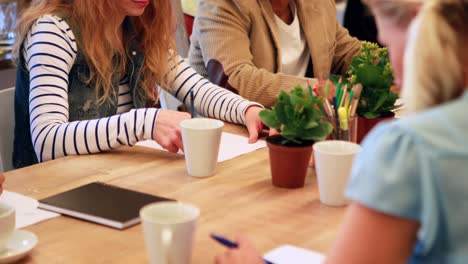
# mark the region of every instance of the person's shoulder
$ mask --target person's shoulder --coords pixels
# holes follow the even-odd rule
[[[226,0],[229,1],[236,5],[237,9],[238,7],[241,12],[247,12],[247,11],[252,9],[253,8],[258,8],[259,5],[258,5],[257,1],[247,0]]]
[[[324,10],[336,10],[336,5],[335,0],[316,0],[314,1],[302,1],[302,4],[299,6],[303,6],[305,8],[314,8],[314,9],[323,11]]]
[[[370,156],[374,156],[378,152],[388,152],[391,150],[398,151],[399,145],[403,142],[411,142],[411,145],[414,145],[418,139],[417,135],[400,119],[396,119],[398,120],[387,121],[379,123],[375,128],[371,130],[367,136],[364,139],[361,145],[368,153],[374,153]]]
[[[389,122],[383,122],[373,129],[365,139],[362,145],[366,148],[379,149],[395,149],[403,144],[413,146],[417,152],[424,153],[432,153],[432,155],[437,155],[442,153],[463,151],[468,142],[468,137],[466,137],[466,131],[468,131],[468,121],[463,117],[463,113],[460,102],[452,102],[417,113]]]
[[[51,14],[45,14],[41,16],[35,21],[35,22],[33,26],[36,30],[43,30],[52,31],[57,34],[67,36],[70,40],[74,41],[74,36],[72,30],[71,30],[69,25],[65,19],[57,15]]]
[[[405,126],[401,126],[401,120],[381,123],[369,133],[362,144],[362,149],[355,159],[346,193],[349,198],[374,210],[396,216],[411,219],[419,219],[419,214],[417,201],[419,193],[415,191],[420,184],[420,161],[425,153],[420,150],[417,138],[408,133]]]
[[[35,23],[38,24],[46,24],[55,25],[60,28],[64,29],[68,29],[70,27],[69,26],[65,19],[57,15],[51,14],[45,14],[37,18]]]
[[[46,42],[50,43],[59,49],[66,50],[72,54],[77,52],[77,44],[74,33],[71,29],[66,20],[56,15],[52,14],[44,14],[36,19],[34,23],[31,26],[27,35],[24,40],[24,45],[29,46],[34,44]],[[50,44],[48,48],[52,47]]]
[[[398,122],[398,126],[407,131],[411,135],[418,138],[423,145],[435,149],[454,149],[462,148],[468,144],[468,138],[466,134],[468,130],[468,119],[466,118],[464,110],[468,102],[468,97],[466,94],[465,96],[447,103],[434,107],[430,109],[413,114],[405,118]]]
[[[203,6],[205,4],[209,4],[210,6],[214,6],[226,8],[234,8],[238,11],[243,14],[247,13],[254,8],[258,8],[259,5],[258,5],[257,1],[247,0],[201,0],[199,6]]]
[[[305,14],[309,14],[310,18],[305,20],[304,23],[315,27],[314,23],[318,22],[313,18],[318,18],[325,19],[326,22],[321,22],[327,24],[334,25],[334,21],[336,20],[336,7],[335,0],[316,0],[312,1],[308,0],[304,0],[299,2],[300,4],[296,5],[298,9]]]

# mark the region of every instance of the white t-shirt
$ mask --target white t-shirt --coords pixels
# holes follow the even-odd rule
[[[275,19],[279,30],[281,53],[282,73],[301,77],[305,77],[310,58],[310,53],[305,36],[298,19],[296,7],[293,0],[289,4],[294,17],[293,22],[289,25],[275,15]]]

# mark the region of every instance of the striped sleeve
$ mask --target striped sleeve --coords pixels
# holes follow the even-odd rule
[[[228,122],[245,125],[245,113],[248,107],[255,105],[262,107],[261,105],[244,99],[242,97],[212,83],[192,69],[190,65],[181,58],[178,57],[177,65],[173,69],[175,72],[175,81],[169,92],[181,101],[188,107],[190,106],[190,91],[193,90],[194,96],[194,103],[196,111],[204,115],[205,116],[223,120]]]
[[[37,157],[40,162],[75,154],[88,154],[108,150],[123,145],[132,145],[141,140],[152,139],[154,125],[157,117],[158,109],[136,109],[113,116],[100,119],[69,122],[68,88],[69,83],[68,76],[77,55],[77,46],[73,33],[66,22],[55,16],[48,15],[39,18],[31,28],[24,42],[23,51],[30,75],[29,107],[31,134],[33,144]]]

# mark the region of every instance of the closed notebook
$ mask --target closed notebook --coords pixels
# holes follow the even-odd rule
[[[123,229],[136,224],[140,222],[139,211],[142,207],[150,203],[162,201],[169,201],[170,199],[151,195],[110,185],[99,182],[94,182],[68,191],[66,191],[39,201],[39,208],[90,221],[105,225],[119,229]]]

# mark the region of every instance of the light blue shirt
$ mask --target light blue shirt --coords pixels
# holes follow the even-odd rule
[[[356,158],[347,191],[347,196],[369,208],[394,216],[413,220],[420,223],[417,240],[409,263],[468,263],[468,110],[468,90],[463,96],[456,100],[420,113],[392,122],[380,125],[365,139],[361,153]]]

